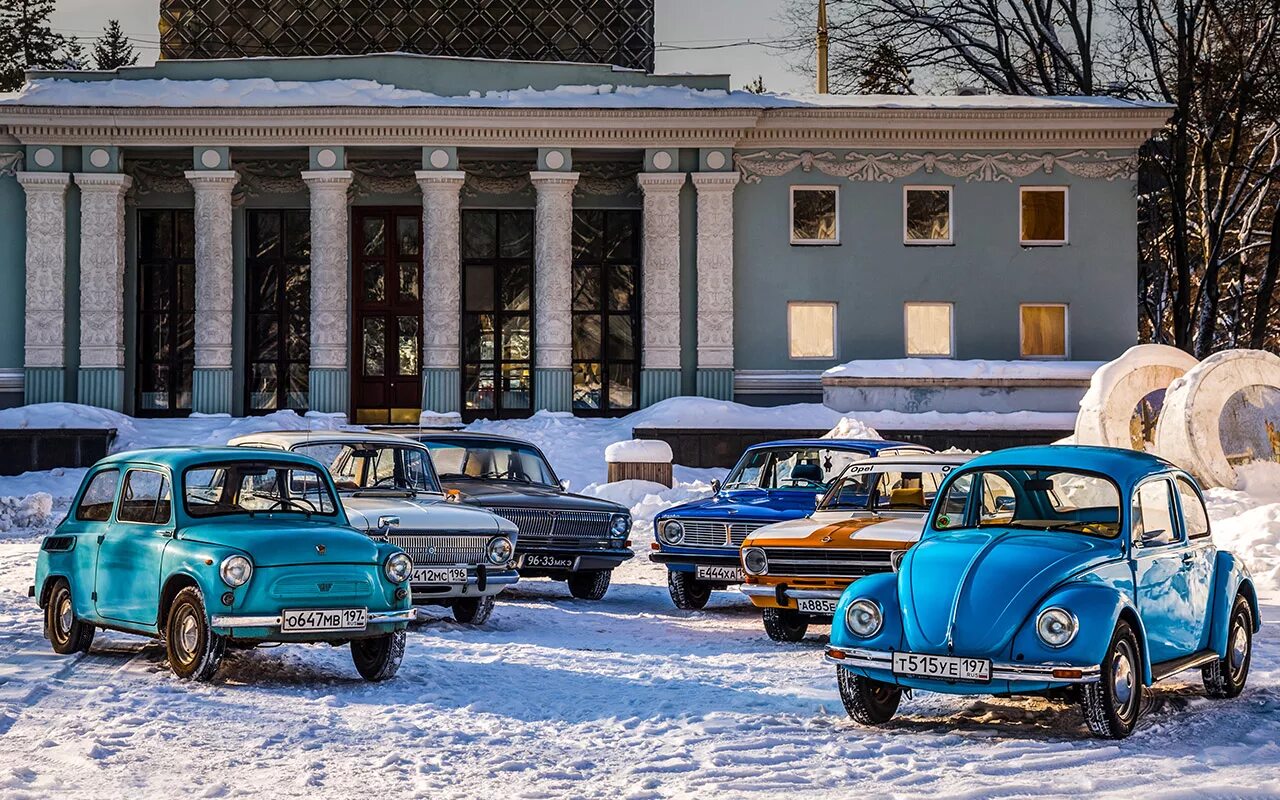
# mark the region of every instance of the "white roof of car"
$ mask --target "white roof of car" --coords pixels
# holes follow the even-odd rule
[[[902,471],[914,468],[914,471],[930,471],[936,468],[961,466],[976,457],[977,453],[911,453],[907,454],[874,457],[855,462],[847,469],[855,469],[859,471],[886,471],[893,470]]]
[[[356,444],[401,446],[425,449],[423,445],[405,437],[393,434],[351,431],[273,431],[248,434],[232,439],[229,444],[235,446],[247,446],[252,445],[289,450],[304,444]]]

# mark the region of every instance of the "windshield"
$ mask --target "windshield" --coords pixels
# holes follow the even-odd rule
[[[454,440],[447,441],[424,442],[431,454],[431,459],[442,481],[479,480],[492,480],[551,486],[557,486],[553,472],[540,453],[533,447],[516,443]]]
[[[1041,530],[1060,530],[1110,538],[1118,536],[1120,529],[1120,493],[1114,482],[1098,475],[1072,471],[1029,468],[1011,468],[975,471],[962,474],[952,481],[937,504],[934,521],[935,529],[948,529],[996,527]]]
[[[192,518],[273,512],[292,512],[333,516],[336,512],[336,504],[328,483],[319,470],[304,465],[263,461],[203,465],[187,469],[182,480],[186,511]]]
[[[819,510],[879,510],[925,512],[930,508],[940,485],[951,468],[939,466],[929,470],[914,469],[896,470],[868,465],[853,465],[835,485],[822,502]]]
[[[866,454],[836,449],[809,447],[780,447],[751,450],[743,456],[726,480],[724,489],[758,488],[763,489],[791,489],[823,492],[849,465],[869,458]]]
[[[326,466],[340,492],[352,492],[382,490],[419,493],[440,491],[426,451],[418,447],[386,444],[319,442],[294,446],[293,451],[316,459]]]

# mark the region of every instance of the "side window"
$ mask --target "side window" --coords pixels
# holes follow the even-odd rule
[[[983,485],[982,502],[979,525],[1001,525],[1010,523],[1017,515],[1017,497],[1011,483],[999,475],[989,472],[982,475]]]
[[[935,518],[935,526],[940,529],[963,526],[965,522],[965,513],[973,482],[973,473],[962,475],[953,481],[939,503]]]
[[[131,470],[127,475],[117,517],[119,521],[162,525],[169,521],[172,500],[169,481],[162,473],[144,470]]]
[[[1166,545],[1177,541],[1177,533],[1173,520],[1169,482],[1165,480],[1155,480],[1140,487],[1134,499],[1134,536],[1146,547]]]
[[[119,482],[119,472],[115,470],[108,470],[96,474],[91,480],[76,510],[75,517],[78,521],[91,521],[104,522],[109,521]]]
[[[1186,478],[1179,477],[1176,481],[1181,503],[1188,539],[1207,538],[1210,534],[1210,526],[1205,508],[1197,491]]]

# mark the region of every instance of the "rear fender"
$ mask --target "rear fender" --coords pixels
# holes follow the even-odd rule
[[[1232,553],[1220,550],[1216,553],[1214,591],[1211,600],[1210,648],[1220,657],[1226,657],[1229,620],[1237,595],[1243,595],[1249,603],[1254,623],[1252,632],[1257,633],[1261,626],[1261,617],[1255,587],[1246,566]]]

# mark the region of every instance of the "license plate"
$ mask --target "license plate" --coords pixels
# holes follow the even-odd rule
[[[361,631],[366,629],[368,615],[366,607],[353,609],[331,609],[327,610],[307,609],[283,610],[281,621],[281,632],[349,631]]]
[[[744,582],[744,573],[740,568],[729,566],[696,565],[695,576],[698,580],[716,581],[737,582]]]
[[[923,677],[951,681],[982,682],[990,682],[991,660],[981,659],[895,652],[893,656],[892,672],[897,675]]]
[[[567,570],[572,569],[575,561],[574,557],[563,557],[548,555],[530,554],[526,554],[523,559],[522,566],[528,568],[562,569]]]
[[[468,577],[467,567],[414,567],[410,580],[411,584],[466,584]]]
[[[799,612],[804,613],[824,615],[831,616],[835,614],[837,600],[818,598],[797,598],[797,607]]]

